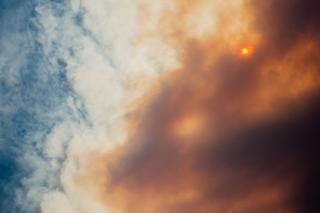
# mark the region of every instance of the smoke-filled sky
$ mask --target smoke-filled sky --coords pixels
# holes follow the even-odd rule
[[[320,213],[320,150],[320,2],[315,0],[81,0],[0,0],[0,212],[9,213],[225,213]]]

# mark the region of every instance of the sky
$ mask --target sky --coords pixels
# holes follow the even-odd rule
[[[0,212],[13,213],[207,213],[300,213],[319,212],[320,186],[319,152],[320,130],[320,3],[314,0],[89,0],[0,0]]]

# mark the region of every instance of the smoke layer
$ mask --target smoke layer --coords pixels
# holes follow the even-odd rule
[[[87,170],[79,177],[79,184],[91,188],[101,202],[114,207],[114,212],[290,212],[317,212],[318,186],[317,181],[318,169],[316,165],[319,135],[317,129],[319,122],[318,112],[319,80],[319,53],[318,32],[319,18],[317,14],[320,5],[314,1],[283,1],[226,1],[222,3],[211,1],[191,2],[175,1],[173,12],[162,12],[165,16],[159,26],[165,26],[165,30],[159,29],[161,34],[181,50],[181,65],[165,83],[146,109],[142,120],[133,137],[123,146],[110,153],[100,153],[88,158]],[[192,16],[192,21],[200,21],[193,13],[199,8],[210,8],[213,4],[217,14],[215,24],[218,29],[195,34],[185,23],[192,24],[188,18]],[[242,20],[233,20],[228,15],[234,9],[234,15]],[[243,47],[249,50],[249,54],[242,54]],[[178,18],[182,24],[174,26]],[[94,168],[89,166],[94,161]],[[202,23],[196,22],[199,27]],[[170,34],[170,30],[176,34]]]

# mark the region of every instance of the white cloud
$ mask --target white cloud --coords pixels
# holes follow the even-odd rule
[[[88,121],[81,118],[73,119],[71,115],[64,112],[64,120],[58,122],[46,139],[38,147],[45,156],[41,156],[31,151],[23,158],[36,169],[33,175],[24,181],[25,185],[28,189],[28,201],[35,203],[40,203],[42,212],[91,213],[107,212],[107,207],[94,199],[76,184],[75,178],[81,169],[83,157],[92,150],[109,150],[124,142],[127,136],[126,114],[134,109],[129,104],[142,97],[156,81],[161,73],[169,67],[176,67],[175,51],[166,44],[160,37],[135,45],[133,41],[139,28],[138,11],[138,2],[131,0],[97,0],[93,2],[88,0],[70,0],[70,8],[60,3],[48,2],[37,6],[35,23],[39,30],[36,40],[43,46],[44,52],[51,66],[58,68],[58,59],[66,61],[67,76],[72,88],[80,97],[87,114]],[[80,110],[74,101],[69,99],[64,107],[70,110]],[[128,87],[128,81],[135,85]]]

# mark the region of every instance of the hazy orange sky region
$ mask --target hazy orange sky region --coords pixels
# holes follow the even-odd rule
[[[101,149],[99,145],[84,153],[80,163],[81,169],[72,175],[75,185],[111,212],[128,213],[261,213],[303,213],[320,212],[319,201],[320,186],[319,181],[320,101],[320,31],[320,2],[315,0],[197,0],[139,0],[137,18],[139,24],[131,41],[135,49],[150,55],[153,65],[164,72],[158,75],[131,75],[123,81],[128,88],[135,88],[142,85],[145,90],[145,94],[134,100],[124,98],[123,105],[132,109],[124,121],[128,134],[117,145]],[[133,68],[139,70],[146,69],[147,65],[138,67],[133,64]]]

